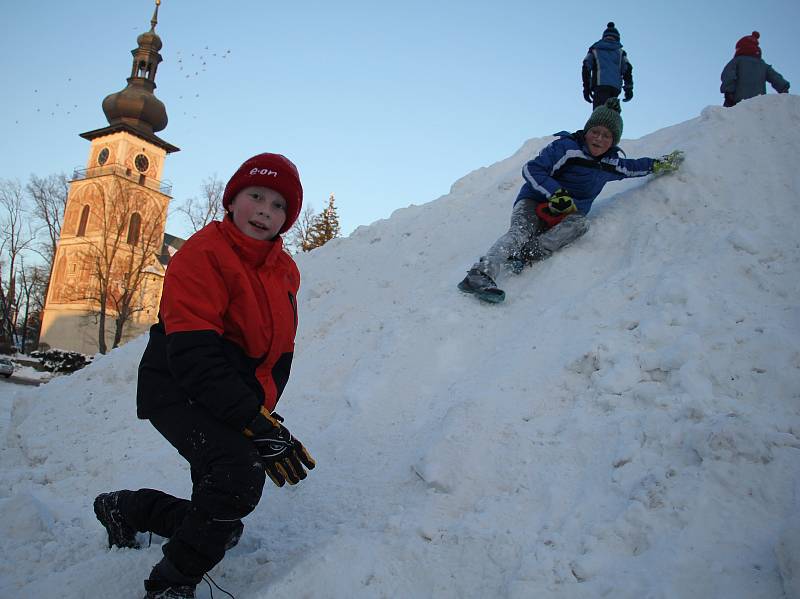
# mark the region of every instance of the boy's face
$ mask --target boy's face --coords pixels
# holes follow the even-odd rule
[[[249,237],[259,240],[269,240],[276,236],[286,221],[286,201],[281,194],[270,188],[259,186],[250,186],[239,191],[229,205],[229,210],[232,214],[233,221],[239,230]]]
[[[599,157],[609,150],[613,142],[613,135],[609,129],[601,125],[596,125],[585,132],[585,139],[589,150],[592,156]]]

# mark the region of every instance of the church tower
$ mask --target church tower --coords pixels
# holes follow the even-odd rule
[[[163,251],[168,204],[171,198],[171,185],[162,179],[166,155],[180,150],[155,134],[167,126],[166,106],[154,95],[156,74],[161,58],[162,41],[155,32],[160,0],[156,0],[150,30],[138,36],[130,76],[124,89],[105,98],[101,104],[109,125],[80,135],[91,142],[85,168],[76,169],[71,180],[42,323],[40,340],[51,347],[90,354],[106,351],[142,333],[156,320],[164,271]]]

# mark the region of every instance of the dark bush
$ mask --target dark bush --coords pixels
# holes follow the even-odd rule
[[[88,365],[91,361],[93,357],[76,352],[71,352],[54,349],[43,351],[35,351],[30,353],[31,357],[38,359],[46,370],[53,372],[60,372],[69,373],[74,372]]]

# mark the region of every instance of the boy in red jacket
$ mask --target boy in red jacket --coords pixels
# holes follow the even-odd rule
[[[214,221],[190,237],[171,260],[166,273],[158,321],[151,329],[149,342],[140,363],[137,392],[137,416],[150,421],[190,464],[193,487],[191,499],[180,499],[154,489],[123,490],[99,495],[94,502],[95,515],[108,531],[109,546],[137,548],[136,532],[153,532],[170,540],[163,546],[164,556],[145,581],[146,599],[195,598],[195,586],[239,540],[243,529],[242,518],[254,510],[260,499],[266,474],[279,486],[298,483],[315,464],[305,447],[289,433],[273,410],[289,378],[297,323],[297,293],[301,276],[292,258],[283,250],[281,236],[293,225],[302,207],[302,187],[296,166],[282,155],[265,153],[247,159],[228,182],[222,200],[226,215],[222,222]]]

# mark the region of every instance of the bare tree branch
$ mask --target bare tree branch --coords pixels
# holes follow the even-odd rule
[[[42,248],[42,254],[50,271],[61,232],[62,221],[68,195],[69,183],[65,173],[51,175],[41,178],[32,174],[25,190],[33,201],[34,208],[32,214],[34,218],[41,222],[47,234],[47,239]]]
[[[21,185],[18,181],[6,180],[0,180],[0,240],[0,252],[4,252],[8,258],[8,280],[1,283],[4,288],[2,294],[0,308],[0,338],[13,342],[14,333],[18,309],[16,290],[17,262],[21,259],[23,251],[28,250],[36,235],[31,229],[29,220],[25,218],[26,213]]]
[[[224,183],[214,176],[212,176],[203,181],[201,189],[201,194],[199,198],[189,198],[181,205],[176,208],[179,213],[184,214],[189,220],[194,233],[201,229],[213,220],[221,220],[224,214],[222,203],[222,197],[224,190]]]
[[[313,224],[317,217],[312,206],[308,205],[303,211],[294,224],[285,235],[285,246],[290,253],[295,254],[302,252],[306,252],[312,249],[310,236]]]
[[[22,264],[20,270],[20,278],[21,282],[20,291],[24,298],[24,314],[22,322],[18,327],[17,332],[20,342],[20,349],[26,353],[29,347],[37,348],[41,326],[41,322],[44,306],[44,301],[49,277],[47,271],[43,268],[38,266],[26,267]]]

